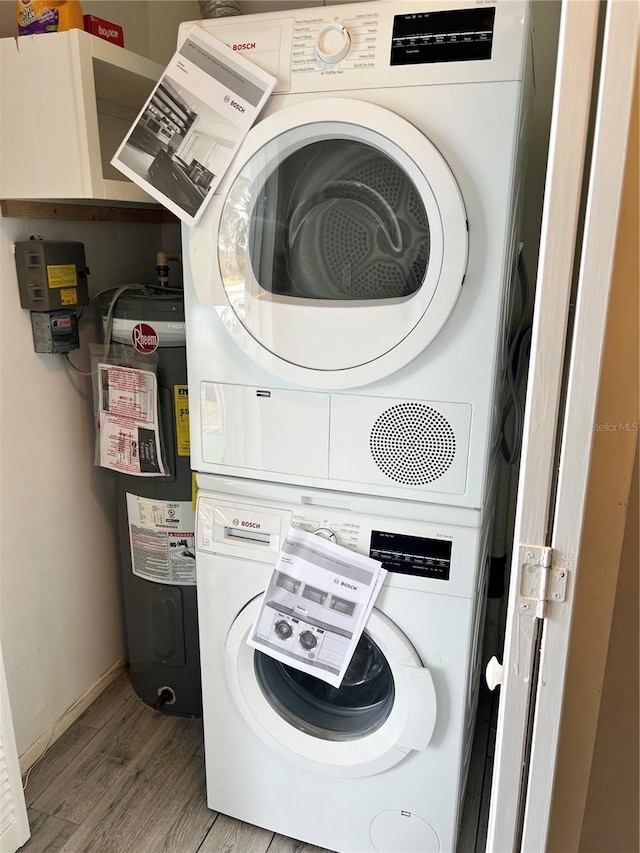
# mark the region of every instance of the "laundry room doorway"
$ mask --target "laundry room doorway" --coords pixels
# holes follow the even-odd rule
[[[535,853],[548,849],[567,668],[577,584],[580,578],[582,536],[606,327],[628,141],[637,52],[638,10],[633,4],[611,2],[607,4],[563,2],[534,312],[534,321],[513,542],[504,650],[501,665],[492,661],[491,676],[501,688],[486,851],[520,850]],[[589,748],[593,748],[604,662],[591,683],[598,683],[582,712],[593,717]],[[583,815],[589,781],[588,772],[576,783],[572,805],[577,814]],[[597,590],[603,600],[615,596],[617,571],[609,571]],[[574,838],[564,838],[564,849],[579,850],[582,820],[571,817]],[[635,450],[634,424],[630,425],[624,463],[631,472]],[[638,395],[632,377],[626,390],[632,406]],[[611,613],[602,640],[607,644]]]

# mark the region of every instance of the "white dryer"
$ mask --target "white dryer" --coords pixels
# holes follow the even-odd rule
[[[461,509],[228,478],[200,475],[196,525],[200,640],[201,644],[207,800],[211,809],[336,852],[450,853],[454,850],[472,738],[480,671],[481,626],[483,622],[490,515]],[[334,538],[341,545],[381,560],[389,572],[341,687],[337,689],[257,651],[246,642],[286,533],[291,525]],[[296,642],[297,632],[281,632],[282,642]]]
[[[380,1],[194,22],[277,76],[277,85],[263,114],[248,134],[198,227],[183,230],[193,467],[200,471],[470,507],[483,505],[499,415],[505,332],[518,231],[528,58],[528,14],[525,0],[477,4],[461,0]],[[182,24],[181,40],[194,24]]]

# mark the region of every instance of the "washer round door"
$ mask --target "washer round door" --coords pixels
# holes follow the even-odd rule
[[[423,666],[413,646],[396,625],[375,607],[340,687],[335,688],[323,681],[286,665],[250,647],[246,641],[259,609],[262,595],[248,603],[236,618],[228,633],[225,654],[225,662],[228,685],[238,709],[251,729],[274,750],[306,768],[328,775],[353,777],[373,775],[396,764],[412,750],[424,750],[430,741],[436,718],[436,698],[430,671]]]
[[[191,272],[198,300],[215,304],[226,328],[252,359],[275,374],[305,386],[328,389],[354,387],[381,379],[408,363],[434,339],[448,318],[459,295],[467,264],[468,238],[465,208],[456,180],[439,151],[409,122],[385,108],[356,100],[326,98],[288,107],[265,118],[250,131],[202,221],[189,235]]]

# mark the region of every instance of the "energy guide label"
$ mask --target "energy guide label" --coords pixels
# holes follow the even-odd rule
[[[195,515],[190,501],[166,501],[154,500],[127,493],[126,498],[132,570],[135,575],[154,582],[175,585],[196,585],[195,550]]]

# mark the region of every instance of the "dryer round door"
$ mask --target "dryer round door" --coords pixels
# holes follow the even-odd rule
[[[238,709],[251,729],[275,751],[307,769],[328,775],[350,777],[369,776],[393,766],[413,750],[424,750],[430,741],[436,718],[436,698],[430,671],[423,666],[413,646],[396,625],[377,609],[373,611],[339,689],[286,665],[247,645],[247,638],[260,608],[262,596],[257,596],[238,614],[228,633],[225,654],[225,665],[228,684]]]
[[[459,295],[467,264],[468,236],[464,203],[454,176],[438,150],[409,122],[383,107],[355,100],[327,98],[288,107],[265,118],[250,131],[202,221],[189,235],[191,271],[198,300],[215,304],[226,328],[252,359],[278,376],[311,388],[336,389],[355,387],[384,378],[412,360],[433,340],[448,319]]]

